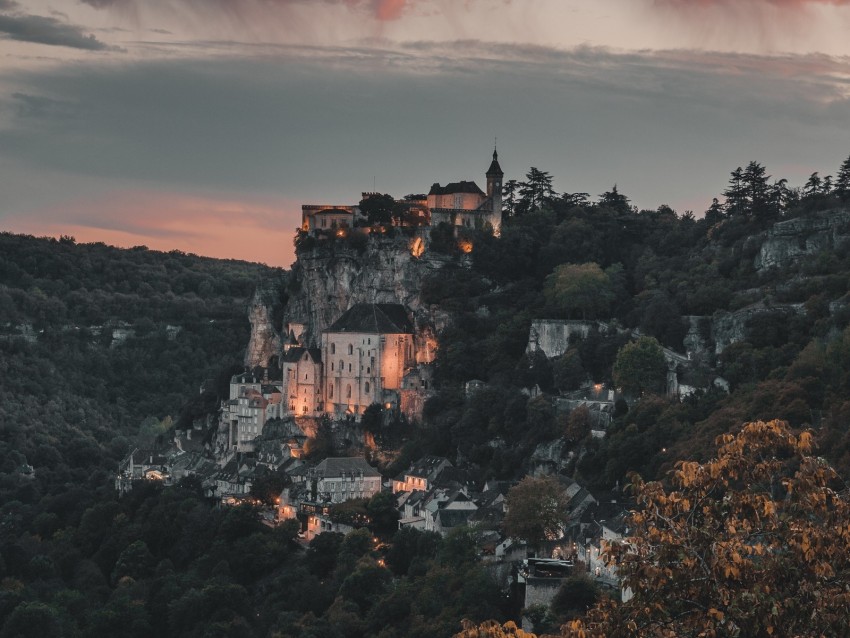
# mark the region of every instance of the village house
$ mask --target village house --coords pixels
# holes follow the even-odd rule
[[[227,446],[229,450],[243,452],[253,450],[254,440],[261,433],[266,422],[274,418],[280,418],[283,414],[283,395],[280,381],[269,381],[266,370],[264,378],[258,378],[249,372],[231,377],[229,399],[222,407],[222,420],[227,426]]]
[[[340,503],[351,499],[370,498],[381,490],[382,476],[361,457],[329,457],[315,466],[301,468],[290,476],[294,482],[302,483],[306,489],[306,500],[317,503]]]
[[[281,357],[284,395],[286,410],[289,414],[305,416],[316,416],[321,413],[323,405],[321,394],[322,366],[321,351],[317,348],[307,348],[298,346],[288,348]]]

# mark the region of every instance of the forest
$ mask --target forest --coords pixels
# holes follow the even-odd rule
[[[214,414],[248,339],[247,307],[258,281],[277,281],[276,307],[286,304],[288,274],[254,264],[155,251],[0,233],[0,636],[230,636],[415,637],[450,636],[461,630],[461,621],[510,620],[520,611],[510,592],[501,591],[477,554],[471,529],[446,536],[378,525],[347,535],[323,534],[303,549],[292,526],[262,526],[251,507],[221,508],[203,498],[198,482],[188,479],[175,486],[142,485],[121,499],[112,490],[116,465],[136,440],[151,440]],[[795,433],[810,428],[816,448],[842,476],[850,476],[850,307],[850,242],[806,252],[775,267],[757,268],[755,261],[767,233],[778,221],[819,220],[845,211],[850,197],[850,157],[832,179],[815,174],[799,189],[771,177],[757,161],[731,172],[728,187],[700,217],[671,209],[637,210],[616,186],[598,196],[553,192],[551,175],[536,168],[505,186],[505,223],[498,239],[484,231],[463,230],[473,249],[467,257],[443,227],[433,229],[431,247],[456,258],[421,290],[424,301],[451,312],[452,322],[440,335],[436,367],[437,390],[387,476],[426,452],[464,460],[478,479],[521,479],[538,444],[565,439],[569,475],[593,489],[606,489],[641,478],[676,483],[677,460],[710,465],[719,435],[737,435],[745,422],[783,419]],[[592,333],[555,359],[525,354],[532,318],[599,319],[645,335],[648,351],[664,346],[683,353],[692,316],[709,353],[714,352],[712,325],[724,314],[755,306],[763,310],[748,319],[744,338],[699,362],[688,380],[701,389],[683,400],[666,398],[650,351],[648,373],[623,354],[641,355],[628,332]],[[550,398],[588,382],[620,384],[628,389],[603,440],[593,437],[582,420],[557,412]],[[487,386],[467,399],[462,384],[480,378]],[[719,375],[728,383],[728,392],[710,382]],[[522,389],[538,386],[543,394],[530,398]],[[577,613],[567,600],[561,621]]]

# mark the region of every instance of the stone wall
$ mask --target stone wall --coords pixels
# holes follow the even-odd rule
[[[294,291],[284,311],[284,321],[303,323],[305,327],[304,337],[307,344],[319,344],[321,332],[339,318],[348,308],[357,303],[400,303],[412,311],[417,337],[415,345],[417,363],[431,362],[436,353],[435,335],[449,323],[449,315],[423,303],[420,297],[423,280],[435,273],[451,261],[450,257],[428,251],[426,242],[424,251],[416,258],[423,242],[414,237],[400,235],[393,238],[371,237],[363,249],[359,250],[339,242],[331,245],[321,246],[300,253],[292,273],[295,280]]]
[[[561,356],[568,349],[571,339],[585,339],[595,327],[600,333],[607,334],[610,329],[608,325],[599,321],[586,321],[539,319],[532,322],[529,334],[529,339],[526,351],[529,355],[541,350],[549,358]]]

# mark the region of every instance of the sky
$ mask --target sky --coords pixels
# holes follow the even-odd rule
[[[587,192],[594,198],[614,185],[641,209],[666,205],[700,215],[725,188],[731,170],[752,160],[765,164],[769,174],[800,186],[812,172],[834,173],[850,150],[850,0],[0,0],[0,230],[40,235],[72,235],[81,240],[258,261],[287,268],[294,259],[292,241],[302,203],[352,204],[373,189],[396,196],[427,191],[432,183],[470,179],[482,186],[496,138],[505,179],[521,179],[531,166],[550,172],[558,192]]]

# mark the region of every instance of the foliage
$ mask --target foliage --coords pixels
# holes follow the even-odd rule
[[[645,483],[635,475],[632,483],[639,509],[631,516],[628,540],[611,544],[607,555],[635,597],[621,604],[606,601],[589,613],[584,636],[760,636],[777,635],[810,636],[839,635],[845,630],[850,604],[846,592],[850,582],[850,555],[847,551],[850,510],[846,487],[833,468],[812,453],[811,432],[793,433],[784,421],[747,423],[737,435],[726,434],[718,438],[717,456],[705,463],[680,461],[670,478],[670,489],[657,482]],[[579,624],[563,635],[579,635]]]
[[[643,336],[625,345],[618,353],[613,369],[613,380],[624,392],[640,395],[646,392],[662,392],[665,383],[667,367],[663,352],[656,338]]]
[[[544,292],[548,301],[556,308],[567,315],[573,317],[577,315],[583,319],[600,317],[606,314],[614,298],[614,294],[611,281],[608,275],[596,263],[586,263],[578,265],[568,264],[557,266],[553,273],[546,278]]]
[[[560,538],[567,520],[569,499],[563,486],[553,477],[536,478],[528,476],[524,478],[515,486],[510,489],[507,496],[507,512],[504,519],[504,530],[510,537],[523,539],[536,548],[543,540]]]

